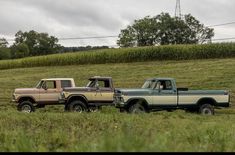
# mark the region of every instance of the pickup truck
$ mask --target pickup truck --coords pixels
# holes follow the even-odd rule
[[[89,78],[88,84],[84,87],[64,88],[62,93],[61,96],[61,102],[65,102],[65,110],[68,111],[80,112],[95,111],[99,110],[102,106],[113,106],[113,99],[114,89],[112,79],[111,77],[104,77],[96,76]]]
[[[44,105],[52,105],[65,104],[62,102],[60,102],[59,98],[61,97],[61,93],[64,87],[75,87],[75,84],[74,79],[70,78],[52,78],[50,79],[41,79],[38,83],[34,88],[19,88],[14,90],[12,102],[17,103],[17,109],[20,111],[29,113],[35,111],[35,108],[42,108],[46,106]]]
[[[214,107],[230,107],[230,96],[228,91],[224,90],[188,90],[188,88],[177,88],[175,80],[172,78],[153,78],[151,79],[147,79],[143,85],[141,89],[116,89],[114,95],[114,101],[115,107],[120,109],[120,112],[139,113],[154,111],[166,110],[170,111],[174,110],[179,109],[198,112],[202,114],[210,115],[214,115]]]

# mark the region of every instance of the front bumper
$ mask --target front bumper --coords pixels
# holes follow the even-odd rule
[[[9,102],[12,103],[17,103],[17,100],[13,99]]]
[[[123,102],[118,102],[114,101],[114,104],[116,108],[124,108],[125,107],[125,103]]]

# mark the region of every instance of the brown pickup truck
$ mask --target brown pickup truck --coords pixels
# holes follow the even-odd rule
[[[74,79],[70,78],[53,78],[49,79],[41,79],[38,83],[34,88],[19,88],[14,90],[13,97],[12,101],[16,103],[17,103],[17,107],[19,111],[21,111],[29,113],[35,111],[35,108],[44,108],[46,104],[47,105],[53,105],[64,104],[64,102],[61,102],[60,97],[61,97],[61,93],[63,90],[63,88],[70,87],[75,87],[75,84]]]

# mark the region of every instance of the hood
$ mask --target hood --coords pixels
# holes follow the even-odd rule
[[[22,94],[35,92],[37,89],[38,88],[17,88],[17,90],[16,88],[14,92],[17,94]]]
[[[144,89],[139,88],[135,89],[115,89],[115,93],[120,93],[124,95],[136,95],[134,96],[141,95],[149,95],[150,94],[152,89]]]

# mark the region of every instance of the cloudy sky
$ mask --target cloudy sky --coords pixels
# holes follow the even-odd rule
[[[117,36],[120,32],[120,30],[126,28],[127,25],[132,24],[134,20],[142,18],[148,15],[153,16],[161,13],[162,12],[169,12],[172,16],[174,15],[176,0],[0,0],[0,36],[9,39],[14,38],[15,33],[20,30],[25,31],[34,30],[38,32],[46,32],[58,38],[75,38],[99,36]],[[182,14],[186,14],[190,13],[200,21],[206,25],[214,25],[226,23],[235,22],[235,0],[181,0],[181,6]],[[61,40],[59,43],[65,46],[84,46],[89,45],[96,46],[105,45],[112,46],[116,45],[117,38],[107,38],[105,39],[95,39],[73,40]],[[214,39],[221,38],[228,38],[235,37],[235,24],[231,24],[229,25],[219,26],[215,27],[215,35]]]

